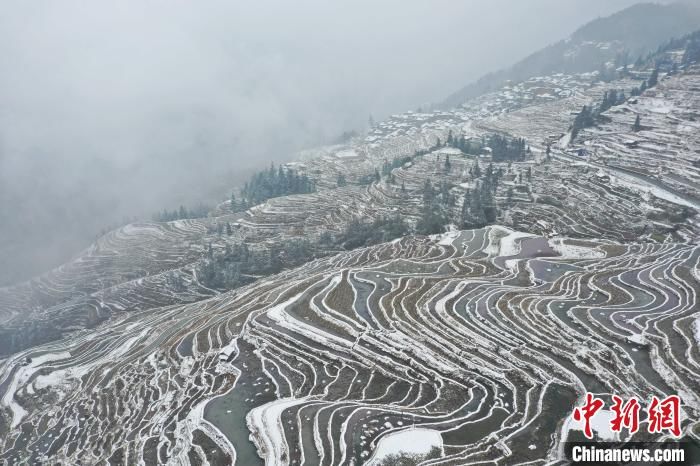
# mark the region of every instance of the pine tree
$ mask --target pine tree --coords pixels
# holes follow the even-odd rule
[[[581,111],[575,118],[572,127],[572,134],[571,139],[574,140],[578,134],[579,131],[584,128],[593,126],[594,122],[593,116],[590,108],[584,105]],[[609,95],[608,98],[610,100],[613,98]],[[616,92],[614,95],[616,99]]]
[[[423,204],[425,205],[431,205],[434,198],[434,192],[433,187],[431,182],[428,178],[424,183],[423,192]]]
[[[657,66],[652,72],[649,78],[648,77],[647,88],[651,88],[657,85],[658,81],[658,73],[659,71]]]
[[[470,203],[469,214],[470,226],[473,228],[480,228],[486,225],[486,215],[482,204],[481,193],[477,188],[470,197]]]
[[[465,136],[463,135],[462,134],[459,138],[458,144],[458,148],[463,152],[467,153],[466,142]]]
[[[460,223],[463,228],[467,226],[469,217],[469,208],[471,201],[470,196],[470,192],[467,188],[467,190],[464,197],[462,206],[461,213]]]
[[[641,129],[641,124],[640,117],[641,116],[637,115],[635,121],[633,125],[633,131],[635,132],[639,132]]]
[[[444,164],[445,170],[446,172],[450,172],[451,168],[451,164],[449,156],[449,154],[447,154],[445,160]]]

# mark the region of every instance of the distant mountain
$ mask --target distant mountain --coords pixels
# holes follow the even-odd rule
[[[507,81],[519,82],[534,76],[545,75],[559,72],[572,73],[599,70],[603,63],[612,61],[619,66],[636,61],[638,57],[656,49],[672,38],[681,36],[700,28],[700,4],[687,2],[664,5],[649,3],[637,4],[605,18],[599,18],[588,23],[577,30],[567,39],[560,41],[532,54],[509,68],[490,73],[452,94],[438,106],[443,107],[455,107],[469,99],[499,88]]]

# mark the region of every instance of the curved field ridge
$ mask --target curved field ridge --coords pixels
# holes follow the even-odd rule
[[[578,434],[564,425],[584,391],[648,399],[652,395],[679,394],[683,401],[683,433],[697,437],[700,408],[700,357],[697,340],[700,247],[694,245],[555,239],[517,233],[502,226],[478,230],[453,232],[437,237],[411,237],[310,262],[303,266],[198,302],[120,315],[93,329],[80,331],[68,341],[46,344],[14,355],[0,363],[1,463],[96,464],[262,464],[357,464],[370,460],[382,441],[408,429],[426,429],[441,435],[439,454],[425,461],[429,464],[461,464],[485,462],[543,464],[558,458],[561,441]]]

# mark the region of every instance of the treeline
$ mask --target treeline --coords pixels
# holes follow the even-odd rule
[[[240,192],[240,199],[236,199],[235,192],[231,197],[231,210],[236,212],[264,202],[269,199],[286,195],[311,193],[316,191],[315,182],[306,175],[301,175],[296,171],[292,169],[280,166],[276,169],[273,163],[268,169],[256,173],[245,183],[243,188]]]
[[[200,204],[195,207],[189,209],[184,206],[180,206],[179,209],[175,209],[171,211],[165,209],[152,215],[152,219],[157,222],[165,222],[183,219],[190,219],[207,217],[208,213],[211,209],[210,207],[203,204]]]

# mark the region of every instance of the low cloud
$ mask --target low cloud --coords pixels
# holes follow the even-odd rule
[[[67,259],[89,243],[104,228],[135,216],[147,218],[152,211],[221,198],[250,170],[272,160],[286,160],[298,149],[332,140],[346,130],[363,129],[370,112],[377,118],[438,100],[473,79],[569,34],[579,25],[599,15],[608,14],[634,1],[534,0],[530,2],[496,0],[372,1],[220,1],[197,2],[156,0],[84,1],[5,1],[0,26],[0,284],[23,279]]]

